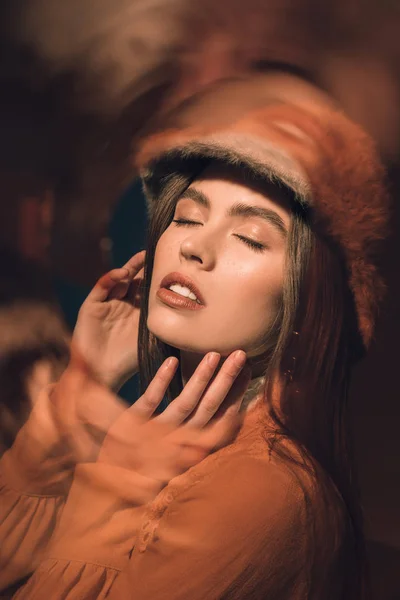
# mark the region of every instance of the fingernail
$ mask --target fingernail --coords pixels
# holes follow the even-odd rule
[[[247,357],[245,352],[241,350],[239,350],[235,353],[234,358],[235,362],[238,367],[243,367],[246,361]]]
[[[168,358],[165,364],[165,368],[168,369],[174,364],[175,364],[175,357],[172,357]]]
[[[213,352],[209,353],[206,360],[208,365],[214,368],[215,367],[218,365],[220,358],[220,354],[216,352]]]

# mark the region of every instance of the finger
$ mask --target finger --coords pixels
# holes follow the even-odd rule
[[[147,251],[143,250],[136,254],[127,261],[123,267],[128,269],[131,278],[135,277],[144,266],[145,262],[146,252]]]
[[[120,300],[125,299],[129,302],[128,294],[131,282],[129,278],[128,279],[124,278],[124,279],[118,282],[110,291],[108,295],[107,300],[117,299]]]
[[[113,299],[124,299],[128,302],[139,308],[140,307],[141,291],[143,280],[144,269],[142,268],[135,277],[131,278],[134,272],[129,272],[128,278],[125,278],[117,283],[108,295],[108,300]]]
[[[122,267],[109,272],[99,279],[87,297],[87,300],[94,301],[105,301],[109,296],[112,290],[115,295],[113,297],[121,298],[125,296],[132,278],[136,276],[144,266],[146,251],[144,250],[136,254]],[[118,292],[114,291],[119,283],[119,288]],[[121,281],[126,278],[125,282]]]
[[[156,418],[161,422],[167,422],[175,425],[179,425],[185,421],[192,413],[198,404],[217,367],[220,360],[220,353],[210,352],[202,360],[178,397],[166,408],[162,414]]]
[[[140,308],[141,297],[142,291],[143,278],[141,276],[143,268],[136,277],[131,281],[128,289],[126,294],[126,298],[134,307]]]
[[[77,455],[82,458],[89,455],[89,448],[99,448],[99,442],[111,426],[127,409],[126,403],[103,387],[94,379],[86,375],[80,370],[69,366],[53,389],[51,395],[51,401],[55,411],[55,415],[59,423],[60,427],[68,438]]]
[[[170,476],[174,477],[187,471],[188,469],[202,461],[209,454],[209,450],[201,445],[185,444],[179,445],[179,453],[176,458],[175,463],[173,466],[173,472],[170,473]]]
[[[239,432],[244,420],[244,415],[239,412],[238,407],[231,405],[224,413],[222,417],[212,423],[203,429],[187,425],[182,426],[172,434],[174,443],[178,449],[174,467],[178,472],[183,472],[192,466],[200,462],[211,453],[233,442]]]
[[[100,302],[104,301],[108,299],[110,293],[113,289],[119,283],[125,278],[125,279],[129,278],[129,270],[123,267],[118,269],[115,269],[107,273],[99,279],[91,291],[88,295],[85,302],[89,301]]]
[[[144,279],[144,267],[146,251],[141,251],[129,260],[124,266],[128,268],[131,280],[127,290],[126,291],[126,300],[137,308],[140,308],[141,302],[141,296],[142,286]]]
[[[249,366],[245,366],[239,374],[234,382],[225,399],[222,403],[212,419],[213,421],[223,417],[226,411],[230,410],[239,412],[241,407],[244,395],[246,392],[251,381],[251,376],[252,372]]]
[[[164,361],[163,363],[152,380],[144,394],[137,400],[130,410],[136,415],[146,420],[151,417],[163,399],[170,383],[171,383],[177,369],[179,362],[176,357],[171,357]]]
[[[213,419],[211,423],[206,427],[202,429],[187,425],[188,429],[188,444],[194,446],[199,455],[203,452],[203,457],[233,442],[239,432],[244,420],[244,414],[239,412],[238,407],[239,402],[227,408],[219,419]]]
[[[214,422],[206,428],[202,430],[201,437],[199,438],[198,445],[200,445],[210,453],[218,450],[233,442],[239,432],[244,420],[244,415],[238,411],[235,407],[232,406],[227,409],[222,417]]]
[[[199,404],[196,410],[190,418],[191,424],[199,428],[204,427],[216,413],[224,401],[232,387],[236,379],[243,368],[246,360],[246,354],[240,350],[233,353],[227,358],[220,371],[206,391]]]
[[[183,429],[188,429],[188,438],[192,444],[194,443],[197,448],[202,448],[205,454],[222,447],[233,441],[243,420],[243,416],[240,410],[244,395],[251,380],[251,368],[245,367],[238,376],[223,403],[207,427],[201,430],[189,420],[181,429],[184,440],[186,434]]]

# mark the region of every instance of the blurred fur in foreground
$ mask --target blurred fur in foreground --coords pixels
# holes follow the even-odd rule
[[[400,12],[392,2],[376,3],[360,0],[320,2],[316,0],[251,0],[244,5],[240,0],[200,0],[196,2],[188,0],[76,0],[66,2],[43,0],[6,0],[3,4],[3,35],[8,44],[28,48],[41,66],[28,72],[37,84],[40,79],[69,78],[74,91],[72,100],[78,108],[93,114],[116,116],[141,99],[148,105],[136,114],[131,113],[131,121],[137,117],[139,127],[156,113],[165,111],[214,81],[272,67],[293,70],[308,77],[343,102],[350,111],[359,111],[361,119],[379,120],[381,128],[385,127],[383,117],[378,117],[377,110],[396,101],[391,79],[399,76],[398,61],[400,50],[396,28],[400,20]]]
[[[0,279],[0,337],[1,341],[0,356],[0,455],[11,446],[17,433],[28,417],[42,387],[57,380],[66,366],[69,354],[67,333],[59,313],[45,274],[33,263],[26,261],[10,250],[2,247],[0,253],[2,267]]]
[[[0,91],[16,89],[10,105],[16,107],[14,96],[18,96],[21,107],[31,102],[31,92],[36,96],[38,105],[46,107],[43,128],[52,148],[48,154],[62,173],[62,182],[57,184],[57,231],[54,244],[55,260],[65,275],[77,277],[75,267],[74,248],[80,246],[88,256],[105,235],[111,211],[119,196],[136,175],[132,160],[143,138],[156,129],[164,129],[170,122],[170,112],[198,100],[198,108],[192,112],[193,123],[214,119],[216,127],[226,108],[234,112],[253,102],[260,89],[258,76],[266,76],[264,86],[282,86],[282,78],[272,76],[281,73],[289,79],[295,75],[306,85],[313,85],[327,92],[351,118],[362,125],[377,142],[384,160],[396,161],[400,153],[400,47],[398,35],[400,12],[395,2],[368,2],[364,0],[250,0],[245,4],[239,0],[114,0],[69,0],[3,0],[0,9],[3,56],[0,65]],[[234,79],[241,85],[240,102],[225,86],[206,109],[202,105],[202,94]],[[80,280],[91,285],[107,268],[98,252],[91,262],[92,281],[83,275]],[[296,96],[300,85],[291,92]],[[20,120],[16,108],[15,121]]]

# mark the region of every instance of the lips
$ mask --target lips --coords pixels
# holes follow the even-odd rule
[[[203,296],[198,288],[194,282],[188,277],[178,272],[173,272],[164,277],[162,281],[161,280],[160,288],[168,288],[171,284],[177,283],[187,287],[190,291],[194,293],[198,300],[201,305],[205,306],[205,301]]]

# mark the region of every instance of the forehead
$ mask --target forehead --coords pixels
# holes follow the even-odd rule
[[[266,180],[257,179],[247,170],[223,164],[214,163],[204,169],[190,185],[189,189],[193,188],[201,190],[208,195],[211,201],[215,198],[226,201],[231,204],[237,201],[272,206],[277,212],[286,214],[290,213],[294,201],[291,194],[288,189],[284,187]]]

